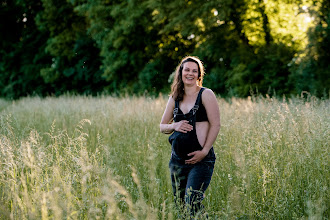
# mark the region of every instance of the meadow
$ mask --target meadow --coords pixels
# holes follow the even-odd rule
[[[75,96],[67,96],[45,98],[29,97],[14,101],[0,100],[0,219],[177,219],[173,199],[168,166],[171,150],[166,135],[159,132],[159,123],[167,101],[167,97],[151,98],[147,97]],[[272,98],[268,97],[233,98],[229,99],[218,98],[221,115],[221,129],[214,146],[217,158],[213,177],[203,202],[210,219],[330,219],[330,195],[329,191],[330,179],[329,153],[330,121],[330,99],[323,100],[312,97]]]

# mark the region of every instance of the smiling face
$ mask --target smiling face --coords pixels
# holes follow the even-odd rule
[[[199,58],[197,57],[192,56],[188,56],[184,58],[183,58],[180,63],[176,68],[175,77],[171,87],[171,94],[173,98],[177,101],[179,101],[183,100],[183,97],[185,93],[184,88],[184,87],[189,86],[197,86],[202,87],[203,79],[205,73],[203,64]]]
[[[188,62],[190,61],[183,63],[182,76],[182,80],[185,85],[196,85],[196,83],[199,77],[198,66],[195,62]]]

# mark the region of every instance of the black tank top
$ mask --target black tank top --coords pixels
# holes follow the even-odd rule
[[[199,107],[196,113],[196,122],[199,122],[208,121],[208,119],[205,107],[204,106],[202,103],[202,94],[201,94],[200,95],[200,100]],[[183,114],[183,113],[180,108],[178,108],[178,112],[179,114]],[[204,88],[201,88],[201,93],[203,92],[204,90]]]
[[[175,103],[175,107],[173,111],[174,121],[177,122],[183,120],[187,120],[193,126],[193,130],[186,133],[175,131],[169,136],[169,141],[172,146],[172,153],[183,165],[185,160],[193,157],[187,155],[191,152],[198,151],[203,149],[198,140],[196,130],[196,122],[197,114],[200,110],[201,96],[204,89],[202,87],[198,95],[194,107],[186,114],[182,114],[178,112],[182,112],[179,108],[179,103],[177,100]],[[202,160],[212,160],[214,163],[215,157],[213,147],[212,147],[207,156]]]

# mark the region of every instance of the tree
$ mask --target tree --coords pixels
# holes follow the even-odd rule
[[[41,2],[37,0],[27,2],[19,0],[14,1],[3,1],[0,7],[0,19],[7,22],[2,22],[0,26],[0,32],[3,33],[0,37],[1,46],[0,53],[0,95],[9,98],[17,98],[21,96],[44,93],[47,89],[43,84],[43,80],[40,76],[39,72],[47,63],[48,56],[44,53],[45,42],[48,37],[47,34],[44,34],[39,31],[36,26],[34,20],[35,15],[41,10]]]
[[[308,44],[305,50],[299,54],[299,56],[295,57],[291,71],[292,75],[291,80],[295,87],[297,93],[304,91],[308,91],[315,95],[328,97],[330,89],[330,68],[328,64],[330,57],[330,12],[330,1],[313,1],[313,5],[307,9],[311,17],[309,17],[315,21],[316,25],[308,30]]]
[[[155,31],[151,25],[151,12],[146,6],[143,1],[136,0],[126,1],[102,1],[76,1],[76,5],[75,10],[81,15],[86,17],[89,23],[88,32],[96,42],[102,58],[102,65],[101,69],[103,73],[103,77],[109,82],[108,90],[115,92],[137,92],[142,91],[140,87],[145,85],[154,73],[148,73],[148,78],[139,77],[139,73],[143,71],[142,76],[149,70],[145,66],[153,62],[152,55],[154,48],[153,44],[156,42]],[[148,80],[140,84],[138,80]],[[149,84],[144,88],[151,89]]]
[[[94,46],[94,40],[87,34],[87,23],[85,18],[74,11],[74,5],[65,0],[58,1],[52,0],[42,0],[43,9],[38,15],[36,19],[39,29],[44,33],[49,34],[45,50],[52,58],[49,66],[41,70],[41,75],[45,81],[49,86],[48,92],[50,92],[58,95],[68,91],[80,93],[94,94],[98,92],[102,92],[107,83],[102,77],[102,72],[100,69],[101,61],[98,48]]]
[[[1,88],[0,95],[15,98],[29,94],[52,94],[59,95],[68,91],[82,94],[94,94],[104,91],[115,93],[129,92],[139,94],[143,93],[156,94],[169,91],[171,75],[182,58],[187,55],[197,55],[204,61],[206,68],[204,85],[223,95],[248,96],[251,89],[256,90],[263,94],[275,91],[277,95],[287,94],[304,90],[321,92],[329,89],[327,61],[329,57],[329,7],[327,1],[301,0],[294,1],[284,0],[255,0],[217,0],[203,1],[185,0],[181,1],[169,0],[58,0],[35,0],[27,2],[22,0],[8,1],[4,0],[1,6],[0,17],[9,21],[1,24],[0,29],[5,34],[1,36],[0,84]],[[306,31],[312,24],[311,19],[315,17],[316,27],[310,29],[307,43]]]

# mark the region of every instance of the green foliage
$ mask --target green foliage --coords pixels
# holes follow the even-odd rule
[[[329,2],[324,0],[320,1],[308,0],[304,1],[270,0],[266,4],[264,0],[240,1],[224,0],[219,1],[131,0],[127,1],[91,0],[40,0],[28,1],[4,1],[1,5],[0,16],[7,21],[0,25],[1,34],[0,63],[0,96],[14,98],[31,94],[46,95],[53,94],[57,95],[69,92],[84,94],[96,94],[100,92],[118,93],[153,94],[169,91],[168,79],[174,70],[180,59],[187,55],[197,55],[204,61],[206,68],[205,86],[224,96],[248,96],[251,90],[257,90],[261,93],[292,94],[308,90],[321,97],[329,91],[329,68],[327,64],[329,57]]]
[[[40,30],[49,34],[49,37],[45,51],[52,56],[52,63],[46,68],[41,69],[40,74],[49,86],[48,92],[57,95],[62,94],[68,91],[83,94],[95,94],[103,91],[106,83],[102,76],[102,72],[100,69],[101,63],[101,59],[99,55],[99,49],[94,46],[94,41],[86,32],[87,24],[84,17],[79,16],[74,10],[73,5],[69,2],[64,0],[60,1],[46,0],[42,0],[44,10],[40,11],[37,17],[37,23]]]
[[[316,22],[316,26],[309,29],[308,35],[309,37],[309,43],[306,49],[303,54],[295,60],[292,70],[292,76],[291,80],[295,86],[296,92],[307,91],[311,91],[315,94],[319,96],[329,96],[330,86],[330,69],[329,64],[330,52],[330,2],[328,1],[319,2],[314,0],[314,6],[310,10],[311,16],[312,14]]]
[[[40,33],[35,25],[34,18],[41,8],[39,1],[32,1],[28,3],[20,1],[4,1],[0,6],[0,19],[6,22],[1,22],[0,29],[1,33],[0,40],[1,44],[0,51],[0,96],[10,98],[18,98],[22,96],[40,94],[44,94],[47,90],[39,73],[40,69],[47,65],[49,57],[44,50],[45,46],[44,41],[47,40],[47,34]]]
[[[148,23],[150,19],[150,12],[141,1],[135,1],[113,1],[109,2],[105,1],[87,1],[81,4],[77,3],[75,10],[82,15],[87,15],[87,19],[89,23],[88,32],[97,43],[100,50],[100,55],[102,58],[102,65],[103,77],[111,83],[108,88],[112,91],[121,91],[119,90],[131,91],[138,80],[138,74],[144,67],[146,60],[150,59],[149,54],[145,52],[150,44],[154,42],[153,36],[154,34]]]

